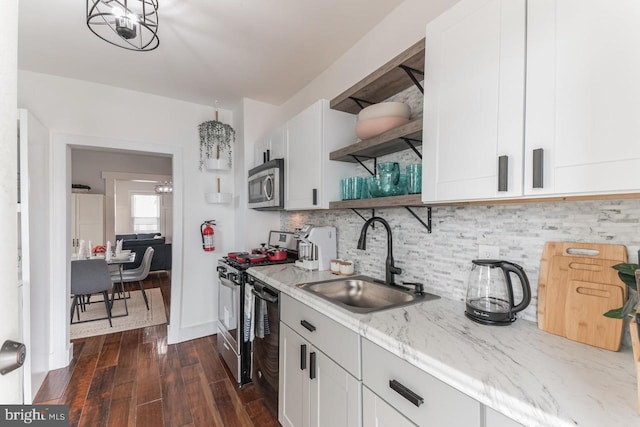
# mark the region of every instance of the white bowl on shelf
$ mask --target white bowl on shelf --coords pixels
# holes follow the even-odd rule
[[[373,119],[385,117],[401,117],[409,120],[411,113],[410,105],[400,102],[383,102],[375,104],[369,106],[360,111],[358,115],[358,121],[361,122]]]
[[[205,198],[207,203],[214,204],[219,204],[230,203],[232,199],[232,194],[230,193],[224,193],[212,192],[210,193],[205,193]]]
[[[387,131],[396,127],[401,126],[409,122],[409,120],[403,117],[379,117],[359,122],[356,126],[356,135],[363,140],[375,137]]]

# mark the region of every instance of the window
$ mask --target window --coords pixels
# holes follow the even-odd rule
[[[134,233],[147,233],[160,232],[160,196],[155,194],[133,194],[131,197],[131,211],[132,229]]]

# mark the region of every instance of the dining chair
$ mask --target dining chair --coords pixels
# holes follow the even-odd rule
[[[148,300],[142,281],[146,279],[149,273],[154,252],[153,247],[147,247],[140,265],[138,268],[123,271],[121,276],[119,272],[111,274],[111,280],[117,283],[122,281],[123,284],[126,283],[138,282],[141,291],[148,311],[149,309],[149,305]]]
[[[80,321],[80,308],[86,304],[85,298],[93,294],[101,293],[102,294],[110,326],[112,327],[111,312],[111,308],[113,301],[109,302],[108,291],[112,290],[113,285],[107,264],[104,259],[90,259],[86,260],[77,260],[71,261],[71,293],[73,296],[73,300],[70,312],[71,323],[73,323],[74,309],[77,313],[78,323],[85,322],[89,320]],[[100,319],[90,319],[94,321]]]

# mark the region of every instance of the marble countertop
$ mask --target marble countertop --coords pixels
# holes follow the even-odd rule
[[[308,272],[291,265],[274,265],[248,269],[250,274],[321,312],[419,368],[486,405],[527,426],[640,426],[640,415],[637,408],[636,376],[631,349],[625,348],[619,352],[611,352],[576,342],[539,330],[536,324],[520,319],[506,327],[479,325],[464,316],[464,303],[443,298],[414,305],[365,315],[352,313],[296,287],[300,283],[328,280],[337,277],[328,272]]]

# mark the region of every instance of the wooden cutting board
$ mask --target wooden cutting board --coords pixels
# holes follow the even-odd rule
[[[623,320],[606,318],[602,315],[607,311],[622,306],[627,297],[627,289],[612,266],[627,261],[625,245],[617,245],[562,242],[546,242],[541,262],[538,291],[538,325],[540,329],[581,342],[615,351],[619,350],[622,334]]]

